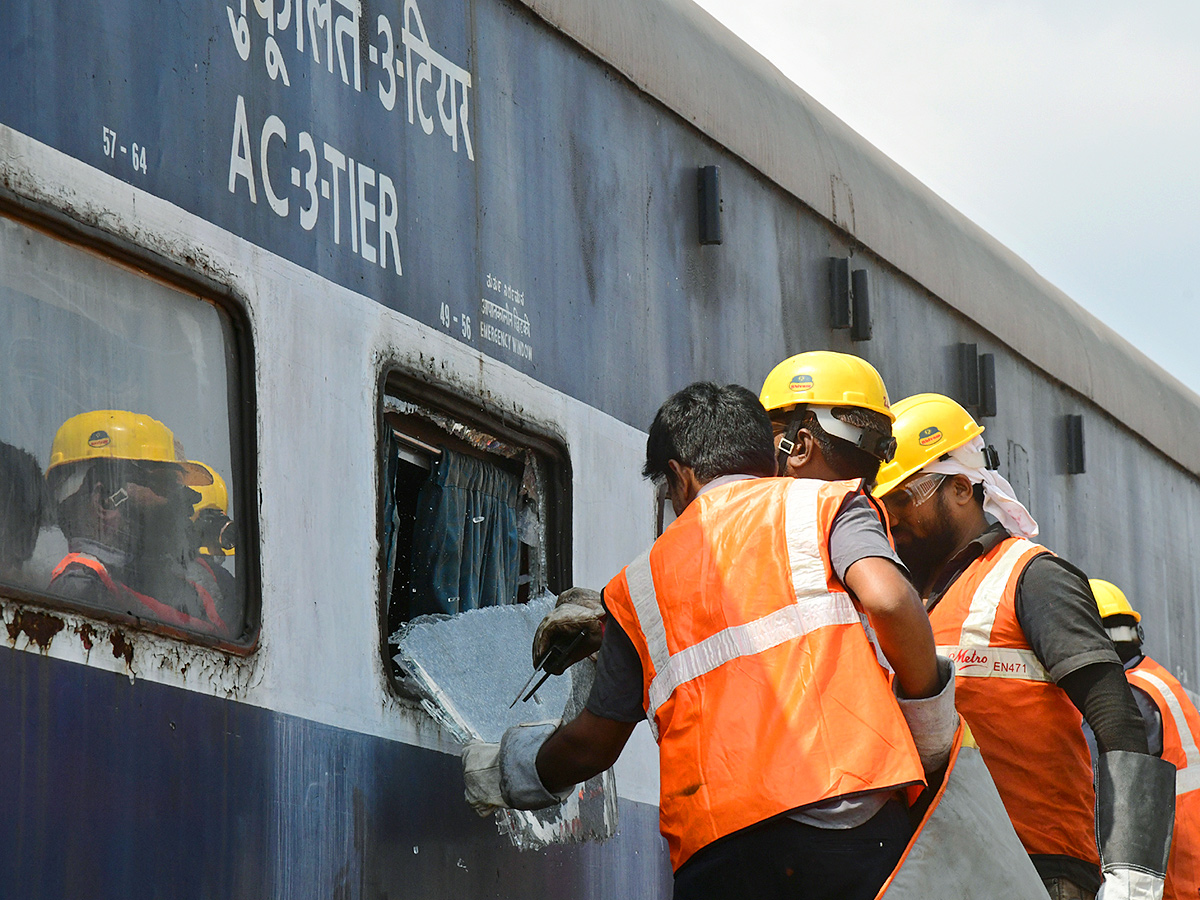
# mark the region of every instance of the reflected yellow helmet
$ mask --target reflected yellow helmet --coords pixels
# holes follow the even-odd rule
[[[210,474],[212,484],[195,487],[195,491],[200,494],[200,498],[193,506],[192,521],[196,522],[204,510],[215,510],[228,521],[228,491],[225,481],[217,471],[205,463],[192,460],[192,464],[200,466]],[[235,554],[235,548],[214,547],[202,546],[198,552],[207,556],[231,556]]]
[[[897,444],[894,459],[880,468],[877,485],[873,492],[876,497],[882,497],[906,479],[943,455],[964,445],[983,432],[984,428],[978,424],[962,406],[950,398],[940,394],[922,393],[901,400],[892,406],[895,417],[893,432]]]
[[[1097,603],[1101,619],[1116,615],[1129,615],[1139,622],[1141,618],[1140,614],[1134,610],[1123,592],[1113,584],[1107,581],[1099,579],[1090,579],[1089,583]]]
[[[215,509],[224,514],[228,513],[228,493],[225,481],[213,468],[200,461],[191,461],[192,465],[200,466],[208,473],[212,483],[194,488],[200,495],[200,499],[193,505],[193,511],[192,520],[194,521],[202,509]]]
[[[832,407],[837,406],[865,408],[884,415],[894,422],[895,417],[891,410],[885,385],[877,370],[865,360],[849,354],[830,351],[811,351],[790,357],[773,368],[765,380],[760,393],[760,400],[768,412],[801,404]]]
[[[183,483],[189,486],[211,485],[213,476],[202,466],[176,457],[174,434],[166,425],[148,416],[121,410],[96,410],[71,417],[57,430],[45,476],[53,481],[52,473],[69,464],[92,460],[108,459],[170,463],[179,466]]]

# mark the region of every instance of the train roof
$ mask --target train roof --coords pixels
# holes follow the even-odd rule
[[[1032,269],[1027,263],[912,176],[784,76],[776,67],[689,0],[521,0],[531,11],[629,79],[634,84],[956,310],[973,320],[1039,369],[1095,403],[1188,471],[1200,476],[1200,443],[1195,439],[1200,413],[1200,397]]]

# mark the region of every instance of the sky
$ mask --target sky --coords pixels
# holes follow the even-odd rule
[[[874,0],[696,0],[704,8],[852,128],[1029,263],[1038,272],[1190,388],[1200,394],[1200,276],[1191,270],[1200,265],[1200,3],[1171,0],[923,0],[918,4]]]

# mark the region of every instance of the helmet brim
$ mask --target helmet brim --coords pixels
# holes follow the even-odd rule
[[[174,467],[180,472],[182,484],[189,487],[209,486],[214,483],[213,476],[204,466],[190,461],[164,461],[108,456],[98,456],[85,459],[67,461],[50,466],[45,473],[45,477],[53,489],[70,471],[85,471],[85,467],[79,464],[108,461],[106,460],[147,463],[157,465]]]
[[[215,483],[211,474],[204,466],[189,461],[170,463],[177,466],[182,470],[183,478],[183,484],[190,487],[207,486]]]

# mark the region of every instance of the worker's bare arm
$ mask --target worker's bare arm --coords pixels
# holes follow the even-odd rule
[[[543,745],[537,756],[537,771],[543,785],[551,792],[557,792],[586,780],[608,769],[616,762],[636,723],[622,722],[601,717],[584,710],[579,716],[556,731]]]
[[[890,560],[879,557],[865,557],[854,562],[845,572],[844,584],[862,606],[874,629],[882,651],[892,666],[905,696],[912,698],[928,697],[937,693],[940,686],[935,659],[936,648],[928,616],[916,591],[900,569]]]

